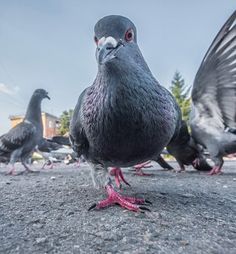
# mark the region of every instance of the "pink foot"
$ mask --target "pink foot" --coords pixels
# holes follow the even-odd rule
[[[52,162],[49,167],[49,169],[53,169],[54,167],[54,163]]]
[[[149,209],[144,206],[140,206],[140,204],[144,204],[146,203],[151,204],[151,202],[144,199],[140,199],[132,197],[123,196],[115,191],[113,187],[109,184],[105,186],[105,188],[108,195],[108,198],[104,200],[100,201],[96,204],[94,204],[88,209],[89,211],[96,208],[97,209],[105,208],[106,207],[114,204],[118,204],[122,207],[126,209],[131,211],[138,212],[150,211]]]
[[[210,172],[209,171],[208,175],[217,175],[222,174],[221,167],[217,166],[214,166]]]
[[[149,168],[153,166],[149,164],[152,162],[150,161],[145,162],[140,164],[135,165],[134,168],[136,172],[135,174],[139,176],[152,176],[153,174],[144,173],[142,170],[142,168]]]
[[[121,182],[122,180],[125,184],[130,186],[130,184],[126,181],[122,172],[120,168],[117,168],[115,167],[110,170],[110,174],[111,176],[115,176],[115,182],[118,188],[121,189]]]
[[[186,172],[185,169],[186,168],[180,168],[178,169],[174,169],[174,172],[177,173]]]
[[[53,162],[49,161],[48,161],[46,162],[45,162],[41,168],[41,169],[45,169],[46,166],[50,166],[47,168],[52,169],[54,165]]]
[[[15,172],[15,168],[12,169],[8,172],[4,175],[9,175],[16,176],[18,174]]]
[[[197,158],[192,162],[193,167],[195,168],[199,166],[200,166],[200,160],[201,159]]]

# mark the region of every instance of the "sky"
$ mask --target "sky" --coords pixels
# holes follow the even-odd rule
[[[215,36],[223,24],[236,8],[236,0],[201,0],[197,1],[191,0],[121,0],[117,1],[107,0],[89,0],[83,1],[77,0],[43,0],[39,1],[25,0],[0,0],[0,134],[5,133],[10,127],[9,115],[24,114],[31,95],[36,88],[44,88],[50,93],[51,101],[44,100],[42,104],[42,110],[58,116],[65,110],[73,109],[81,92],[88,86],[92,84],[97,72],[97,64],[95,58],[95,46],[93,38],[94,34],[93,29],[96,22],[102,17],[112,14],[118,14],[130,18],[136,26],[139,46],[151,70],[158,81],[164,86],[168,88],[176,70],[180,72],[185,80],[186,85],[191,86],[203,57]]]

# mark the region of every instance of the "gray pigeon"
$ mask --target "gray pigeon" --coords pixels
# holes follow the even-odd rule
[[[63,147],[63,146],[57,143],[52,141],[52,139],[50,139],[42,138],[39,142],[35,149],[35,151],[39,153],[43,158],[45,161],[41,169],[44,169],[46,165],[50,167],[52,169],[54,165],[54,161],[51,154],[52,151],[55,151]]]
[[[220,174],[223,163],[223,156],[236,152],[236,137],[235,133],[236,129],[236,23],[236,10],[223,26],[211,45],[203,59],[195,78],[192,93],[192,107],[190,123],[193,137],[198,144],[200,144],[207,149],[215,165],[210,172],[210,174]]]
[[[125,197],[115,191],[108,173],[108,167],[127,167],[156,158],[170,141],[180,125],[181,117],[180,110],[174,98],[167,89],[161,86],[153,76],[144,59],[137,44],[137,38],[136,27],[128,18],[116,15],[112,15],[105,17],[98,21],[95,27],[96,58],[98,63],[98,72],[93,84],[82,92],[78,100],[72,119],[70,129],[70,138],[73,148],[78,154],[78,156],[83,155],[90,164],[92,168],[92,174],[95,185],[106,189],[108,198],[92,206],[91,208],[102,208],[112,204],[118,203],[125,208],[134,211],[139,211],[147,208],[139,205],[145,203],[145,200],[131,197]]]
[[[0,137],[0,157],[9,158],[10,163],[12,166],[12,168],[8,174],[14,174],[15,169],[13,164],[17,161],[21,161],[22,164],[27,172],[32,172],[26,164],[26,161],[32,153],[34,149],[39,142],[42,138],[43,132],[43,128],[41,116],[41,101],[45,98],[50,99],[47,92],[42,89],[38,89],[34,91],[34,92],[30,100],[24,120],[19,124],[13,128],[7,133]]]
[[[207,171],[211,170],[211,166],[207,163],[206,159],[200,148],[195,142],[193,138],[191,136],[188,130],[188,128],[186,122],[182,120],[180,129],[178,133],[175,138],[171,140],[171,141],[167,146],[167,151],[173,156],[174,156],[180,167],[180,171],[184,171],[185,169],[185,165],[191,165],[196,169],[202,171]]]

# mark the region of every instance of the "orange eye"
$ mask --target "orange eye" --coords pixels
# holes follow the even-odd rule
[[[130,29],[126,32],[125,37],[125,39],[127,42],[132,41],[134,37],[134,33],[132,29]]]

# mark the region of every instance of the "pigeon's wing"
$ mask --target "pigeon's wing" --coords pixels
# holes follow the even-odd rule
[[[10,153],[15,150],[21,147],[33,138],[36,133],[36,127],[31,123],[26,122],[22,122],[13,128],[7,133],[1,136],[0,139],[0,153]]]
[[[73,149],[78,155],[79,156],[85,152],[85,151],[88,147],[88,142],[83,126],[83,117],[82,112],[81,110],[83,101],[86,95],[86,94],[88,88],[84,90],[79,97],[77,104],[74,110],[73,115],[70,126],[70,136],[69,136],[71,144]]]
[[[232,128],[236,128],[236,11],[235,11],[220,30],[207,52],[196,75],[194,82],[192,93],[192,98],[194,106],[200,105],[204,113],[201,117],[208,116],[212,117],[214,120],[216,125],[224,125]]]

